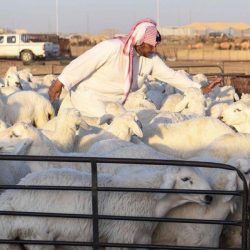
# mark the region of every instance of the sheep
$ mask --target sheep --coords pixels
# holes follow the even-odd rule
[[[207,96],[218,103],[221,102],[233,103],[236,99],[237,102],[239,99],[239,97],[237,93],[236,92],[235,88],[232,86],[224,86],[222,87],[216,86],[213,91],[207,94]]]
[[[212,104],[210,106],[208,110],[207,108],[207,114],[212,117],[215,118],[220,118],[222,114],[222,113],[229,105],[228,103],[220,102],[222,103],[218,103]]]
[[[0,121],[0,132],[5,130],[7,127],[7,125],[5,121],[1,120]]]
[[[83,126],[84,122],[82,122],[81,116],[79,111],[75,109],[67,109],[59,115],[48,122],[43,126],[42,133],[47,137],[55,144],[59,151],[64,152],[70,152],[74,150],[74,146],[76,137],[76,132],[81,124],[82,124]],[[88,127],[86,123],[85,125],[86,130]]]
[[[28,166],[25,162],[19,161],[5,161],[1,160],[0,163],[0,185],[12,185],[17,184],[20,180],[22,178],[32,171],[30,169]],[[0,154],[17,155],[23,155],[31,144],[32,142],[30,139],[26,138],[27,139],[19,140],[13,139],[11,144],[9,140],[6,141],[1,139],[0,142]],[[1,189],[0,192],[2,191]]]
[[[42,83],[41,84],[46,87],[47,87],[47,88],[51,86],[51,85],[57,78],[56,76],[52,74],[47,74],[49,75],[45,75],[42,80]]]
[[[1,122],[3,122],[7,120],[6,109],[5,101],[0,98],[0,118]]]
[[[248,105],[249,107],[250,103],[250,94],[242,93],[240,100],[241,101]]]
[[[164,100],[161,108],[161,112],[167,111],[168,112],[181,112],[184,114],[196,114],[202,116],[206,115],[205,114],[205,98],[202,93],[200,89],[196,88],[186,88],[184,92],[184,96],[180,94],[175,94],[170,96],[165,100]]]
[[[25,162],[15,161],[5,161],[1,160],[0,163],[0,185],[14,185],[18,183],[21,179],[31,172],[30,168],[29,167]],[[2,193],[3,189],[2,190],[1,188],[0,193]]]
[[[6,97],[11,94],[22,90],[21,81],[19,75],[17,71],[17,67],[13,66],[14,67],[10,67],[5,74],[4,78],[1,83],[0,86],[0,92],[2,97]]]
[[[146,95],[147,99],[151,101],[156,107],[156,109],[160,109],[161,105],[163,100],[166,95],[166,87],[164,87],[168,85],[164,84],[160,83],[162,82],[153,81],[151,82],[145,82],[146,85],[148,89],[146,92]]]
[[[161,112],[155,116],[150,122],[150,126],[154,126],[156,124],[161,124],[159,123],[166,124],[175,123],[180,122],[191,119],[199,117],[198,115],[192,114],[185,114],[174,112]]]
[[[221,237],[220,247],[225,248],[239,248],[241,245],[241,240],[242,236],[241,229],[242,228],[229,225],[225,225],[223,229]],[[234,166],[241,171],[246,179],[247,183],[248,187],[249,186],[250,176],[249,178],[250,168],[250,162],[249,158],[240,158],[237,156],[234,158],[232,158],[226,163]],[[238,199],[236,205],[237,205],[235,211],[228,216],[228,220],[233,221],[242,220],[242,200],[238,197],[237,196]],[[239,190],[243,190],[243,185],[242,181],[238,181]]]
[[[30,123],[39,128],[40,128],[49,120],[54,117],[55,113],[53,108],[50,102],[42,96],[33,91],[23,91],[12,94],[7,97],[6,104],[6,114],[8,118],[8,122],[11,124],[21,121]]]
[[[250,106],[241,101],[238,101],[230,105],[224,110],[223,111],[220,118],[228,125],[234,127],[238,132],[245,133],[250,133]]]
[[[229,158],[236,157],[250,157],[250,147],[248,146],[250,141],[250,135],[248,134],[234,133],[229,133],[220,136],[207,145],[207,147],[198,152],[197,151],[197,155],[207,155],[217,159],[219,159],[224,162],[226,162],[231,159]]]
[[[192,80],[198,83],[202,86],[204,86],[208,84],[208,80],[206,76],[203,74],[197,74],[192,76]]]
[[[135,112],[137,116],[139,121],[141,122],[143,128],[144,124],[148,124],[152,119],[160,113],[162,113],[155,109],[150,109],[144,108],[146,109],[136,110]]]
[[[143,87],[136,91],[130,93],[124,105],[124,108],[129,111],[132,111],[138,109],[142,109],[147,108],[152,109],[156,109],[156,107],[154,103],[147,98],[146,94],[147,90],[147,86],[145,85],[143,85]]]
[[[244,41],[240,44],[241,50],[246,50],[250,49],[250,42],[248,41]]]
[[[188,202],[196,202],[202,204],[207,204],[212,201],[212,197],[208,195],[200,195],[180,194],[176,195],[170,194],[132,193],[120,192],[100,192],[98,197],[99,203],[99,213],[126,216],[162,217],[169,210],[175,207]],[[61,240],[92,241],[92,222],[88,220],[65,219],[61,220],[49,218],[32,218],[28,219],[23,217],[6,216],[1,218],[0,223],[0,237],[5,239],[40,240]],[[55,192],[43,191],[39,192],[30,190],[7,190],[0,196],[0,207],[1,211],[7,210],[18,211],[55,212],[86,214],[91,214],[91,203],[92,197],[90,192]],[[169,168],[164,171],[151,168],[147,169],[138,167],[133,169],[132,174],[127,171],[122,171],[116,176],[103,175],[103,174],[98,175],[99,186],[124,187],[131,187],[131,185],[141,188],[149,187],[155,188],[196,189],[198,188],[211,190],[209,183],[194,171],[187,168],[179,168],[175,169]],[[101,239],[105,242],[112,242],[146,244],[151,243],[151,236],[155,227],[158,222],[111,221],[101,220],[99,223],[99,231]],[[70,169],[51,170],[30,174],[21,180],[20,185],[38,185],[79,186],[91,186],[91,177],[89,174]],[[186,178],[193,178],[193,185],[185,181]],[[2,245],[3,250],[11,249],[9,245]],[[84,249],[81,247],[72,247],[68,246],[67,249]],[[46,246],[46,249],[55,249],[55,246]],[[37,250],[45,248],[42,246],[37,246]]]
[[[126,110],[121,104],[116,102],[117,103],[113,102],[109,102],[105,104],[107,105],[106,106],[105,108],[106,114],[110,114],[114,116],[120,115],[126,112]]]
[[[204,46],[204,44],[200,42],[195,44],[190,44],[188,45],[188,49],[202,49]]]
[[[180,246],[180,245],[200,247],[219,247],[219,241],[223,225],[202,224],[182,223],[159,223],[153,234],[152,240],[154,244],[160,244]],[[217,195],[211,204],[206,206],[202,206],[198,204],[192,203],[186,204],[172,210],[165,215],[169,218],[203,219],[206,220],[225,220],[234,207],[234,200],[232,196],[224,195],[225,196]],[[236,191],[236,173],[232,171],[227,171],[219,169],[201,169],[202,173],[207,172],[206,175],[212,188],[216,190],[221,190]]]
[[[177,94],[173,94],[169,96],[168,96],[162,101],[162,105],[160,111],[163,112],[175,112],[176,106],[184,97],[182,94],[178,93]]]
[[[202,116],[206,115],[205,114],[205,98],[202,93],[200,89],[196,88],[187,88],[184,93],[184,98],[178,103],[177,104],[175,108],[175,112],[180,112],[184,114],[194,114]]]
[[[23,150],[23,154],[34,155],[59,155],[59,151],[57,150],[55,146],[46,136],[42,134],[42,132],[35,128],[30,124],[27,124],[23,122],[19,122],[8,128],[0,132],[0,145],[9,145],[10,148],[15,147],[19,142],[21,143],[26,141],[27,139],[27,143],[30,143],[30,147],[26,147],[25,153]],[[1,148],[0,146],[0,151],[5,152],[2,150],[6,150],[6,147],[2,146]]]
[[[19,74],[18,76],[17,68],[14,66],[13,66],[9,68],[4,77],[4,86],[7,87],[19,88],[19,89],[21,88]]]
[[[31,69],[29,68],[25,68],[19,71],[18,72],[18,73],[20,79],[20,83],[23,90],[35,90],[39,87],[38,86],[37,84],[32,82],[32,77],[33,77],[31,73]]]
[[[88,151],[89,148],[94,142],[106,139],[114,138],[118,138],[126,141],[130,141],[133,134],[134,135],[138,135],[136,136],[141,137],[143,136],[142,131],[139,125],[137,124],[139,123],[138,119],[135,114],[136,113],[131,112],[127,112],[119,116],[114,117],[114,118],[111,124],[104,130],[103,130],[96,134],[91,134],[80,138],[78,148],[77,146],[76,151],[80,152],[84,152]]]
[[[200,117],[172,124],[159,124],[144,126],[143,131],[143,136],[142,140],[157,150],[168,154],[172,154],[181,158],[186,158],[196,154],[198,150],[204,148],[210,144],[214,139],[224,134],[236,133],[233,130],[219,120],[214,118],[206,117]]]

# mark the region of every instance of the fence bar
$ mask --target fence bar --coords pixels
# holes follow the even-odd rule
[[[135,248],[162,249],[167,249],[190,250],[205,250],[203,249],[212,250],[222,250],[221,248],[209,247],[203,247],[183,246],[162,245],[156,244],[158,245],[140,244],[133,244],[133,247],[131,244],[115,243],[104,243],[100,242],[99,245],[101,247],[114,247],[125,248],[123,247],[130,248]],[[91,246],[94,245],[90,242],[86,242],[68,241],[49,241],[29,240],[14,240],[16,241],[10,240],[0,240],[1,244],[17,244],[38,245],[54,245],[59,246],[57,245],[72,246]],[[241,248],[223,248],[223,250],[241,250]]]
[[[138,221],[159,222],[167,222],[188,223],[210,224],[221,225],[227,225],[242,226],[243,222],[241,221],[233,221],[215,220],[193,219],[178,218],[156,217],[152,217],[130,216],[124,216],[102,215],[98,215],[97,214],[96,219],[101,220],[99,219],[106,220],[110,220],[131,221]],[[0,211],[0,215],[16,216],[33,217],[42,217],[59,218],[63,218],[68,219],[66,218],[77,219],[93,219],[93,215],[83,214],[77,214],[57,213],[35,212],[30,212],[8,211]]]

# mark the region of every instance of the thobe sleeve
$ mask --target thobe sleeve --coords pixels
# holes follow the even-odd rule
[[[168,67],[164,61],[157,55],[156,55],[152,57],[153,64],[152,73],[151,73],[153,77],[154,78],[160,81],[167,83],[172,86],[182,91],[186,91],[184,90],[189,87],[201,88],[200,84],[197,83],[193,81],[186,76]]]
[[[105,41],[98,44],[75,59],[68,65],[64,68],[62,72],[58,78],[61,83],[62,81],[62,83],[67,90],[69,90],[75,85],[87,78],[108,61],[118,50],[117,51],[117,46],[112,46],[113,44],[109,41]]]

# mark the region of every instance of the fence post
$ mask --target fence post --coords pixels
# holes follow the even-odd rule
[[[93,227],[93,250],[98,250],[99,248],[99,233],[98,216],[98,195],[97,188],[98,184],[97,173],[97,165],[95,161],[93,161],[91,162],[92,180],[92,203]]]

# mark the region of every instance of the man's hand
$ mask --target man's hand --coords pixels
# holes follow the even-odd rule
[[[60,97],[60,95],[62,91],[63,84],[58,80],[55,80],[51,85],[49,88],[48,93],[49,97],[51,102],[53,102]]]
[[[201,88],[201,89],[204,95],[205,94],[206,94],[212,91],[214,87],[222,82],[222,78],[217,78],[212,81],[208,83],[209,84],[205,86]]]

